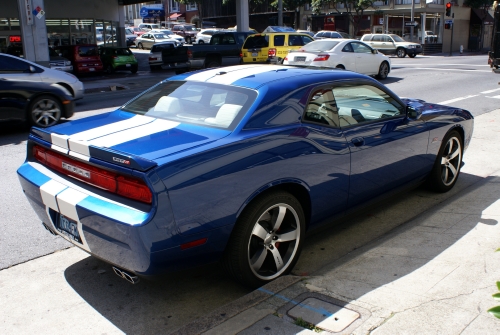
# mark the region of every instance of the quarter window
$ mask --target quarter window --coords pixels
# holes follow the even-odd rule
[[[404,106],[402,106],[393,98],[390,95],[378,88],[370,85],[358,85],[356,86],[342,86],[333,88],[333,93],[338,110],[338,114],[340,127],[344,127],[376,121],[384,118],[388,118],[403,115],[404,111]]]
[[[325,89],[319,89],[314,92],[308,102],[305,113],[304,117],[304,121],[307,121],[321,124],[333,127],[339,127],[339,122],[338,109],[333,96],[332,90],[329,88]]]
[[[360,43],[351,43],[353,49],[355,53],[371,53],[372,51],[373,50],[364,44]]]

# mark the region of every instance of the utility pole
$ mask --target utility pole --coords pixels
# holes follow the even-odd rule
[[[283,0],[278,0],[278,26],[283,26]]]
[[[414,28],[413,21],[414,23],[414,0],[412,0],[411,5],[410,22],[413,24],[410,27],[410,41],[413,42]]]
[[[452,56],[453,39],[454,23],[454,22],[452,22],[451,27],[451,34],[450,49],[449,56]],[[452,13],[452,20],[454,17],[454,13]]]

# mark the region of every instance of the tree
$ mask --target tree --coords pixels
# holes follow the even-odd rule
[[[488,11],[493,4],[493,0],[464,0],[464,5],[469,7],[473,9],[477,9],[480,10],[481,14],[480,20],[481,18],[480,40],[479,49],[481,50],[483,48],[484,30],[484,21],[487,16],[488,12]]]
[[[334,4],[334,7],[337,13],[346,13],[353,28],[353,36],[356,36],[359,30],[359,26],[365,9],[372,7],[376,9],[376,7],[374,4],[375,0],[312,0],[312,6],[315,13],[319,14],[323,6],[329,4]]]

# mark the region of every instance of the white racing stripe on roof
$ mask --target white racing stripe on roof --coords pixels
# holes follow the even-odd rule
[[[215,76],[216,76],[217,73],[221,72],[221,68],[215,68],[215,69],[204,71],[203,72],[194,74],[186,78],[185,80],[194,81],[206,81]],[[242,69],[253,68],[255,68],[255,65],[244,65],[240,66],[234,67],[229,71],[223,71],[226,72],[237,72]]]
[[[160,119],[156,119],[154,122],[130,129],[126,130],[106,136],[104,136],[88,142],[87,141],[88,145],[91,145],[99,147],[108,147],[108,148],[127,142],[154,134],[160,132],[171,129],[176,127],[181,123],[172,121]]]
[[[216,76],[207,80],[207,82],[221,84],[229,85],[241,79],[249,76],[267,72],[271,72],[284,68],[281,66],[264,65],[260,66],[254,66],[250,68],[242,69],[236,71],[226,72],[225,74]]]

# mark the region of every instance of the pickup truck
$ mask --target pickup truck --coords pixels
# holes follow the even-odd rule
[[[209,44],[201,44],[189,46],[185,46],[184,48],[175,48],[180,52],[186,48],[187,55],[189,59],[189,68],[191,69],[208,68],[241,64],[242,62],[241,48],[247,36],[253,34],[252,32],[218,31],[212,37]],[[162,68],[169,68],[166,64],[171,64],[180,63],[173,58],[180,56],[176,52],[176,55],[170,56],[166,54],[162,54],[163,64]]]

